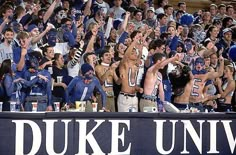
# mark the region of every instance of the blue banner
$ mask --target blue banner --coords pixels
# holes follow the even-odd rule
[[[122,154],[133,155],[182,154],[220,154],[224,155],[235,154],[236,136],[236,113],[226,114],[222,113],[208,114],[201,113],[191,114],[152,113],[81,113],[61,112],[37,113],[10,113],[4,112],[0,114],[0,153],[9,155],[38,154],[65,154],[72,155],[76,154],[80,155],[93,154],[101,155],[105,154],[114,155]]]

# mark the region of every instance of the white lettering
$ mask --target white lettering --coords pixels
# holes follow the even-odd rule
[[[156,121],[156,145],[157,151],[161,154],[169,154],[173,151],[175,142],[175,125],[177,121],[178,120],[170,120],[170,121],[172,125],[172,145],[170,149],[168,151],[164,150],[163,145],[163,132],[164,126],[163,128],[163,123],[167,121],[165,120],[154,120],[155,123]]]
[[[44,120],[42,121],[46,123],[46,149],[48,154],[58,155],[62,155],[65,154],[66,150],[67,150],[68,142],[68,123],[72,120],[60,120],[65,123],[65,143],[64,141],[62,142],[61,140],[61,143],[64,143],[64,148],[62,152],[60,153],[56,153],[54,150],[54,123],[58,121],[56,120]]]
[[[41,145],[41,137],[42,139],[41,131],[39,127],[35,122],[28,120],[12,120],[12,122],[16,124],[16,131],[15,150],[15,154],[19,155],[23,155],[27,153],[25,153],[23,152],[24,148],[24,125],[27,124],[31,127],[32,131],[33,138],[32,142],[32,146],[31,150],[28,154],[36,154],[38,151]]]
[[[191,121],[189,120],[182,120],[180,121],[184,123],[184,150],[180,153],[183,154],[189,154],[189,151],[186,150],[186,133],[187,135],[186,131],[188,131],[189,134],[193,141],[197,147],[198,150],[201,155],[202,153],[202,125],[204,121],[205,120],[197,120],[198,123],[199,121],[200,129],[200,135],[198,136],[196,132],[196,131],[192,125]]]
[[[80,129],[79,134],[80,132],[79,137],[79,152],[75,155],[87,155],[86,150],[86,140],[87,140],[91,147],[94,153],[95,154],[102,155],[104,154],[99,146],[97,142],[92,134],[98,127],[99,126],[104,122],[106,121],[104,120],[93,120],[98,123],[96,125],[88,134],[86,134],[87,132],[87,122],[88,124],[89,120],[80,120],[76,119],[76,122],[79,122],[80,127],[81,131]]]
[[[227,138],[230,148],[232,154],[233,154],[235,147],[236,143],[236,139],[234,138],[233,137],[232,131],[230,125],[230,123],[233,121],[224,120],[220,121],[222,122],[224,127]]]
[[[121,123],[126,125],[129,132],[130,128],[130,120],[110,120],[109,122],[113,123],[112,124],[111,141],[112,139],[111,148],[111,153],[107,154],[110,155],[119,155],[130,154],[131,144],[131,142],[129,145],[127,149],[123,152],[119,152],[118,149],[118,140],[120,139],[122,143],[123,147],[124,145],[124,137],[125,139],[124,131],[124,127],[120,135],[119,134],[119,124],[121,124]]]
[[[217,141],[216,136],[217,138],[216,130],[217,126],[215,125],[220,121],[216,120],[208,120],[210,121],[206,121],[210,123],[210,150],[206,153],[208,154],[212,153],[217,154],[220,152],[216,150],[216,145]]]

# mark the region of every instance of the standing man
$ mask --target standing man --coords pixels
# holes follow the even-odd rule
[[[167,59],[164,53],[155,53],[153,56],[153,62],[154,64],[148,69],[145,77],[144,86],[144,92],[140,101],[140,111],[143,111],[143,108],[146,107],[157,107],[157,94],[158,96],[159,100],[163,102],[165,99],[163,86],[162,81],[162,76],[160,72],[159,73],[159,69],[162,69],[164,66],[173,61],[175,61],[179,59],[179,55],[177,53],[174,57]]]
[[[205,96],[204,98],[204,93],[203,91],[207,80],[212,80],[223,75],[224,65],[224,61],[222,56],[219,60],[220,62],[219,72],[206,72],[205,68],[204,70],[205,64],[205,62],[203,58],[200,57],[196,59],[194,65],[195,66],[193,71],[192,71],[194,78],[193,86],[192,89],[190,97],[190,107],[194,107],[199,109],[201,111],[205,110],[203,108],[202,102],[203,103]]]
[[[86,63],[81,66],[81,75],[79,76],[74,77],[70,83],[69,84],[66,90],[66,103],[73,104],[75,104],[76,101],[88,101],[86,105],[85,111],[92,112],[92,106],[90,101],[92,100],[93,93],[95,89],[96,88],[99,92],[101,95],[103,108],[102,109],[106,111],[107,111],[105,107],[106,105],[106,95],[101,86],[96,76],[94,76],[94,70],[92,66],[90,64]]]
[[[100,64],[95,67],[95,71],[98,78],[102,87],[106,94],[107,98],[106,109],[110,110],[111,112],[115,112],[115,104],[113,88],[113,78],[117,83],[119,79],[116,74],[115,70],[118,66],[119,62],[116,62],[111,65],[111,55],[109,51],[108,50],[104,50],[101,54],[100,59],[102,60],[101,64]],[[102,95],[98,94],[98,107],[100,111],[102,107],[101,96]]]
[[[7,28],[3,34],[4,36],[4,42],[0,44],[0,64],[4,61],[2,60],[9,59],[13,60],[13,54],[12,43],[14,36],[14,32],[11,28]]]
[[[141,38],[142,40],[142,33],[139,31],[134,31],[130,36],[134,35],[135,36],[132,43],[131,44],[125,53],[123,58],[120,63],[119,69],[121,82],[121,91],[118,97],[118,112],[138,111],[138,99],[136,95],[136,92],[142,93],[143,89],[137,86],[136,83],[139,67],[138,67],[142,53],[142,51],[136,48],[142,44]]]
[[[16,73],[17,75],[22,77],[27,68],[26,67],[25,63],[28,59],[29,61],[29,57],[27,53],[30,52],[29,46],[31,39],[28,33],[24,31],[22,31],[17,34],[17,40],[19,41],[20,47],[17,47],[13,49],[13,60],[16,65],[16,69],[17,71]]]

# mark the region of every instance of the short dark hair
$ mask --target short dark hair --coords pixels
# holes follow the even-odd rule
[[[13,29],[9,27],[7,28],[3,31],[3,34],[7,33],[5,32],[10,32],[14,33]]]
[[[166,10],[171,7],[174,7],[172,5],[168,4],[166,5],[165,5],[163,9]]]
[[[42,51],[42,53],[45,57],[45,53],[46,53],[48,48],[53,47],[49,45],[45,45],[47,46],[41,47]]]
[[[226,7],[226,5],[224,4],[220,4],[218,7],[218,9],[223,8],[221,7]]]
[[[163,13],[161,13],[157,15],[157,19],[159,20],[166,16],[167,18],[167,15]]]
[[[229,11],[227,10],[234,7],[231,5],[227,5],[226,7],[226,11]]]
[[[84,63],[87,63],[87,59],[89,55],[95,55],[95,53],[93,52],[89,52],[85,53],[83,57]]]
[[[109,50],[107,49],[103,49],[99,55],[99,58],[103,57],[105,53],[109,53]]]
[[[186,5],[186,3],[184,2],[179,2],[177,6],[180,7],[182,5]]]
[[[141,13],[143,12],[139,9],[138,9],[136,10],[135,10],[133,14],[134,16],[138,13],[140,12]]]
[[[152,40],[149,45],[149,50],[154,49],[154,50],[158,47],[159,48],[163,45],[165,45],[165,41],[161,39],[154,39],[156,40]]]
[[[133,39],[138,33],[140,33],[142,32],[138,30],[134,30],[130,35],[130,37],[133,41]]]
[[[162,60],[162,58],[166,58],[166,55],[163,53],[155,53],[153,56],[153,61],[155,64],[158,60]]]

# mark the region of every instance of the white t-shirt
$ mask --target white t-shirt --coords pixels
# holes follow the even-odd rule
[[[79,72],[81,67],[80,63],[76,63],[76,65],[72,67],[68,66],[67,67],[69,76],[73,77],[74,79],[74,77],[79,75]]]
[[[4,61],[2,60],[9,59],[13,60],[13,52],[11,44],[10,46],[6,46],[5,43],[1,43],[0,46],[0,63],[1,63]]]
[[[95,0],[94,4],[96,4],[100,6],[103,10],[103,13],[106,14],[108,13],[108,11],[110,8],[109,4],[103,1],[104,2],[100,3]]]
[[[109,13],[113,12],[114,13],[114,17],[112,18],[117,19],[122,19],[122,14],[126,12],[122,7],[117,7],[113,6],[113,7],[109,9]]]

